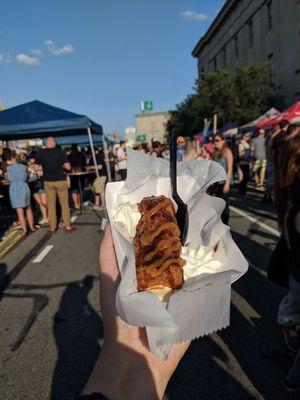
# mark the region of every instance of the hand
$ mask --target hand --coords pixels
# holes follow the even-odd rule
[[[229,192],[230,188],[230,181],[229,183],[228,179],[224,185],[223,189],[223,193],[226,194]]]
[[[133,327],[126,325],[117,314],[115,304],[115,298],[120,279],[119,271],[110,227],[108,226],[105,231],[100,247],[99,257],[100,269],[100,299],[104,328],[104,341],[100,356],[84,390],[83,394],[90,394],[94,392],[99,392],[103,394],[110,400],[133,400],[140,399],[147,400],[162,399],[166,387],[169,380],[189,346],[190,342],[173,345],[167,361],[163,362],[158,361],[149,350],[145,329]]]

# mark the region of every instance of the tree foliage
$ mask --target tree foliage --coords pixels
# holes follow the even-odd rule
[[[283,99],[275,95],[272,82],[273,78],[268,63],[256,63],[241,68],[237,68],[234,73],[224,70],[217,70],[213,72],[206,73],[203,79],[196,81],[196,86],[193,94],[189,95],[183,102],[176,106],[176,110],[171,112],[171,118],[168,124],[168,131],[183,135],[194,135],[202,131],[204,118],[211,119],[214,114],[218,114],[218,126],[221,126],[227,122],[234,122],[241,125],[254,119],[265,112],[272,106],[283,105]]]

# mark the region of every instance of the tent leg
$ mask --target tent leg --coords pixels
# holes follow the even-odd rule
[[[103,133],[102,139],[103,137],[103,147],[105,159],[106,168],[107,170],[108,182],[110,182],[112,181],[111,174],[110,166],[109,162],[108,151],[107,145],[104,134]]]
[[[91,149],[93,161],[95,169],[96,177],[99,178],[99,172],[97,167],[97,163],[95,155],[94,145],[91,132],[90,127],[87,128],[88,133],[89,141]]]

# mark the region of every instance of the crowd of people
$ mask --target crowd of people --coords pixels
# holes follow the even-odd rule
[[[11,215],[14,220],[13,226],[21,229],[24,236],[28,233],[28,227],[32,233],[42,225],[49,225],[49,232],[54,234],[58,227],[64,227],[69,234],[75,230],[71,227],[70,208],[81,210],[85,197],[80,194],[80,187],[89,189],[87,203],[93,202],[96,210],[104,210],[104,194],[107,177],[107,170],[102,147],[95,149],[95,164],[90,147],[80,149],[75,143],[70,147],[61,148],[51,136],[46,141],[44,148],[35,150],[18,152],[14,149],[2,148],[0,154],[0,184],[1,206],[2,210]],[[119,179],[126,179],[126,158],[119,156]],[[109,152],[109,163],[111,167],[111,175],[116,179],[115,165],[117,158],[113,152]],[[121,143],[118,152],[125,146]]]
[[[89,187],[91,191],[89,200],[93,201],[95,209],[101,210],[104,206],[104,198],[105,186],[108,179],[108,165],[112,180],[125,180],[127,175],[126,160],[126,150],[127,144],[123,141],[109,148],[106,163],[103,148],[95,147],[95,161],[89,147],[79,148],[76,144],[62,149],[58,146],[53,138],[48,138],[46,142],[46,148],[20,154],[8,148],[2,150],[0,170],[0,188],[4,197],[4,207],[9,205],[7,186],[9,180],[9,197],[11,207],[16,210],[18,220],[17,224],[21,226],[24,236],[27,232],[24,209],[30,230],[34,231],[38,225],[50,224],[50,231],[55,231],[57,225],[56,216],[56,201],[58,197],[62,219],[61,224],[70,229],[70,206],[77,210],[81,210],[83,198],[80,192],[80,187]],[[177,161],[204,160],[212,160],[220,164],[225,170],[227,174],[227,181],[213,185],[208,191],[210,195],[223,198],[227,204],[222,217],[223,222],[228,224],[229,216],[228,195],[233,183],[237,183],[238,194],[245,197],[250,179],[258,190],[264,191],[263,203],[274,203],[276,170],[285,143],[299,135],[299,127],[290,125],[287,121],[282,121],[279,127],[268,130],[261,129],[255,133],[248,131],[243,132],[233,139],[228,139],[221,133],[202,138],[198,136],[192,137],[178,136],[177,141]],[[169,149],[167,145],[157,141],[152,141],[151,146],[145,142],[132,148],[158,158],[169,159]],[[40,218],[38,224],[34,224],[34,216]],[[82,172],[88,173],[80,177],[75,175]],[[39,210],[32,214],[32,207]],[[18,195],[18,189],[23,196]]]
[[[268,273],[272,281],[289,289],[288,293],[281,302],[278,313],[278,322],[282,329],[287,346],[295,355],[294,363],[286,380],[286,388],[291,391],[300,389],[300,352],[299,348],[300,306],[300,267],[299,263],[300,235],[300,129],[283,120],[278,127],[267,130],[261,129],[256,132],[244,131],[234,139],[228,139],[221,132],[207,138],[178,136],[177,141],[177,161],[206,160],[214,160],[226,170],[227,180],[213,185],[208,190],[208,194],[223,198],[226,204],[222,217],[223,222],[229,224],[229,204],[228,196],[233,185],[236,184],[237,194],[243,198],[249,188],[249,181],[252,181],[252,186],[263,193],[262,202],[268,204],[274,204],[278,217],[278,224],[282,235],[269,264]],[[88,188],[94,208],[100,210],[104,208],[104,194],[109,174],[113,180],[125,180],[127,175],[127,166],[126,143],[123,141],[109,148],[107,160],[102,147],[96,147],[94,155],[89,147],[81,149],[76,145],[62,149],[51,136],[46,141],[44,148],[21,155],[8,148],[2,150],[0,173],[2,180],[0,190],[8,187],[10,204],[18,220],[14,222],[22,229],[22,235],[28,234],[28,228],[33,233],[39,225],[49,224],[49,232],[53,235],[60,226],[70,233],[75,229],[71,226],[70,207],[80,210],[85,199],[80,192],[80,187]],[[169,146],[154,140],[150,145],[145,143],[137,145],[134,149],[150,155],[151,157],[169,159]]]

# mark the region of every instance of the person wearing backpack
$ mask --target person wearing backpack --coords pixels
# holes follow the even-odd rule
[[[247,190],[247,184],[249,180],[250,176],[250,168],[251,150],[249,142],[250,142],[251,137],[250,132],[245,132],[242,134],[242,138],[238,146],[238,160],[239,158],[238,164],[242,171],[243,176],[241,181],[239,183],[238,188],[239,194],[243,196],[246,194]]]

